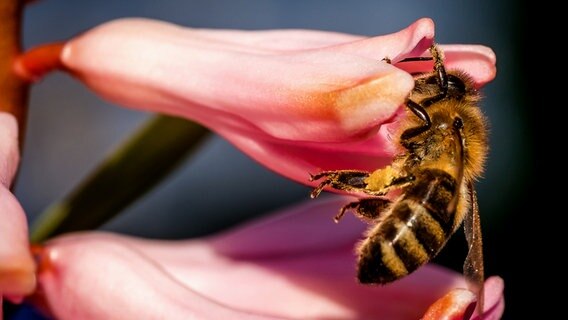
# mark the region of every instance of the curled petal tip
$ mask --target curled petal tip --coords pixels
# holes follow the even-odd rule
[[[431,46],[434,41],[435,33],[435,25],[434,21],[430,18],[421,18],[413,23],[405,29],[399,33],[409,33],[413,36],[408,37],[409,46],[412,50],[406,53],[405,57],[419,56]],[[398,57],[403,59],[403,56]]]
[[[355,41],[347,42],[339,46],[334,47],[330,47],[330,49],[349,53],[374,59],[375,61],[381,60],[385,62],[402,59],[408,57],[413,57],[423,55],[434,41],[435,26],[433,21],[427,17],[416,21],[405,28],[397,32],[385,35],[381,35],[369,38],[362,38]]]
[[[35,82],[39,80],[48,73],[56,69],[61,69],[63,66],[61,60],[61,55],[65,44],[61,42],[43,45],[31,49],[18,57],[14,63],[14,72],[23,79],[31,82]]]
[[[419,19],[412,23],[412,24],[408,27],[413,29],[424,36],[430,38],[434,38],[435,32],[435,24],[434,22],[431,18],[425,17]]]
[[[496,75],[496,56],[494,52],[491,48],[481,45],[468,45],[453,44],[449,45],[442,45],[441,47],[444,51],[447,69],[455,69],[464,71],[472,77],[475,82],[477,87],[481,87],[494,79]]]
[[[454,289],[430,306],[421,320],[457,320],[470,319],[475,309],[476,303],[476,298],[475,294],[468,290],[464,289]]]
[[[484,286],[485,295],[484,293],[483,313],[473,318],[475,320],[496,320],[500,319],[504,311],[505,302],[503,294],[504,290],[504,283],[503,279],[497,276],[492,276],[487,279]]]
[[[484,285],[485,291],[483,306],[483,312],[479,314],[475,312],[478,304],[477,295],[470,291],[462,288],[454,289],[431,305],[423,316],[422,320],[460,320],[464,319],[485,320],[497,320],[501,318],[504,310],[504,300],[503,296],[504,282],[500,277],[493,276],[487,279]]]

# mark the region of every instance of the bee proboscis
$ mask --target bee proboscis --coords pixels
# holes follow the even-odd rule
[[[469,249],[464,265],[464,275],[478,292],[480,298],[478,306],[482,304],[484,273],[480,223],[476,192],[473,185],[482,172],[488,148],[486,120],[478,106],[480,95],[470,77],[462,71],[446,70],[441,50],[434,44],[430,49],[431,57],[407,58],[401,62],[433,60],[433,72],[415,75],[415,86],[406,102],[407,112],[399,127],[398,142],[401,151],[389,166],[370,172],[358,170],[342,170],[324,171],[311,176],[311,181],[324,179],[310,194],[315,199],[326,186],[339,190],[364,193],[368,196],[342,206],[335,220],[339,220],[347,210],[353,210],[357,216],[371,224],[364,239],[358,246],[357,278],[361,283],[386,284],[406,276],[428,262],[438,254],[451,236],[463,223]],[[386,196],[392,192],[400,193],[393,201]]]

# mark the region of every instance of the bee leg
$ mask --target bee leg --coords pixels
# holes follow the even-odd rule
[[[408,57],[396,62],[399,63],[411,62],[420,61],[429,61],[433,60],[433,57]],[[392,64],[392,60],[390,58],[386,57],[380,60],[389,64]]]
[[[317,198],[324,188],[330,186],[335,189],[352,192],[360,192],[375,196],[384,195],[394,188],[399,188],[405,184],[409,183],[415,179],[410,175],[401,175],[397,170],[390,166],[370,172],[365,171],[355,170],[344,170],[324,171],[314,175],[310,175],[309,181],[323,180],[311,193],[311,198]]]
[[[406,184],[411,183],[415,179],[413,175],[409,175],[401,173],[398,169],[396,169],[391,166],[386,167],[372,172],[366,180],[367,186],[368,194],[375,195],[383,195],[387,194],[390,190],[403,187]]]
[[[409,58],[405,58],[397,62],[398,63],[410,62],[419,61],[430,61],[434,59],[433,57],[407,57]]]
[[[421,126],[408,129],[403,132],[400,138],[402,144],[406,147],[407,140],[408,140],[430,129],[431,127],[431,121],[429,116],[423,106],[409,99],[408,98],[406,105],[414,114],[425,123]]]
[[[311,193],[311,198],[316,198],[326,186],[330,186],[334,189],[348,191],[365,191],[367,184],[365,181],[370,174],[369,172],[356,170],[337,170],[335,171],[324,171],[314,175],[310,175],[310,181],[315,181],[324,178],[324,179]]]
[[[431,126],[431,122],[425,108],[445,98],[448,94],[448,86],[449,88],[448,76],[443,61],[443,55],[435,43],[429,48],[434,62],[434,71],[436,74],[436,80],[439,86],[440,92],[433,96],[423,100],[419,104],[409,99],[406,101],[406,106],[418,117],[425,122],[423,126],[407,129],[401,136],[401,141],[404,147],[410,143],[404,141],[410,139],[428,130]],[[402,61],[413,61],[413,58],[409,58]]]
[[[359,217],[360,219],[370,221],[375,220],[384,210],[391,203],[388,199],[378,198],[364,198],[357,201],[351,202],[341,208],[338,214],[334,218],[334,220],[337,224],[344,215],[347,210],[354,210],[355,215]]]
[[[439,86],[440,92],[436,95],[428,98],[422,101],[421,104],[424,108],[430,106],[430,105],[443,99],[447,96],[448,92],[448,78],[443,62],[443,58],[442,54],[435,44],[430,47],[430,51],[434,60],[434,71],[436,74],[436,79]]]

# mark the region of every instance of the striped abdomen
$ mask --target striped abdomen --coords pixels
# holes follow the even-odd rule
[[[458,191],[456,179],[449,174],[439,169],[423,169],[415,172],[415,182],[403,190],[404,194],[399,200],[391,205],[389,211],[385,212],[384,219],[369,232],[368,237],[361,245],[358,266],[358,278],[361,283],[388,283],[398,279],[412,272],[433,258],[440,250],[459,224],[455,223],[455,209],[448,210],[452,202]]]

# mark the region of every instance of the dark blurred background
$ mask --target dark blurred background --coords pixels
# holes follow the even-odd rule
[[[504,319],[518,319],[520,280],[513,273],[519,261],[507,258],[506,252],[517,242],[514,218],[521,210],[521,200],[528,196],[527,188],[532,160],[532,135],[529,129],[523,74],[519,72],[522,13],[514,1],[423,1],[389,2],[377,0],[370,1],[216,0],[182,0],[154,1],[150,0],[86,1],[44,0],[30,5],[26,13],[24,36],[26,47],[46,42],[65,39],[103,22],[122,17],[146,17],[168,21],[191,27],[251,29],[302,28],[328,30],[372,36],[398,31],[422,16],[435,20],[437,43],[482,44],[491,47],[497,54],[498,77],[484,88],[482,107],[491,122],[491,151],[485,176],[477,185],[484,232],[487,275],[498,274],[506,280],[506,311]],[[196,155],[187,161],[161,185],[106,226],[105,229],[146,237],[179,239],[204,235],[219,231],[277,208],[308,198],[309,188],[283,178],[263,168],[220,138],[212,136]],[[31,221],[51,203],[65,195],[115,146],[148,118],[149,114],[120,108],[102,101],[65,74],[53,74],[33,88],[23,161],[16,192]],[[466,252],[463,235],[455,236],[436,262],[460,271]],[[223,181],[224,192],[214,192],[219,181]]]

